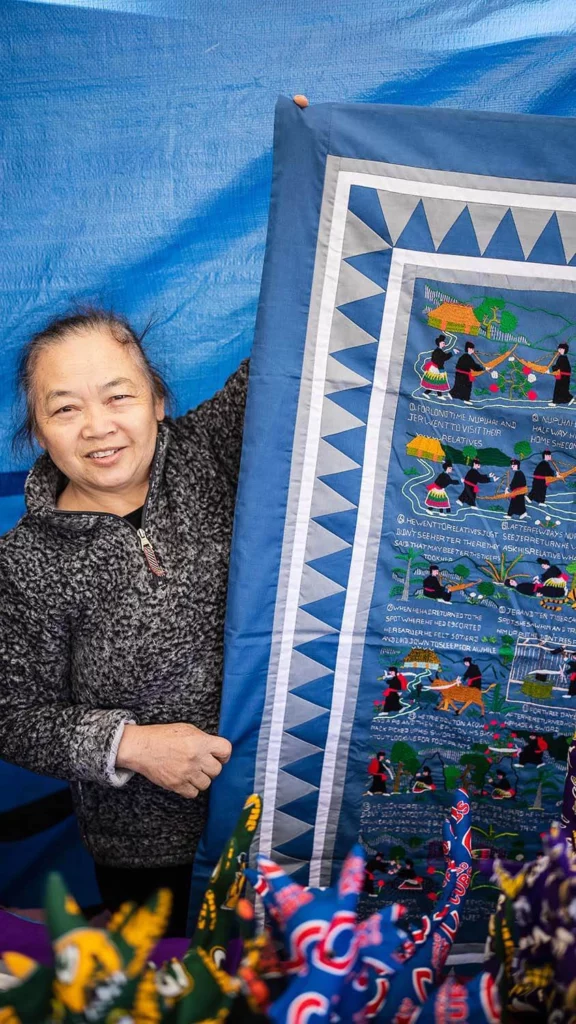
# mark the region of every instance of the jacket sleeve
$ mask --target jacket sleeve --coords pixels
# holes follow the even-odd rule
[[[9,569],[0,560],[0,758],[38,773],[68,780],[87,780],[114,787],[122,786],[134,773],[115,769],[116,755],[125,724],[136,724],[132,713],[118,709],[100,710],[73,703],[70,686],[71,636],[69,622],[51,619],[50,609],[27,596],[9,576]]]
[[[182,432],[192,439],[200,433],[213,451],[216,458],[231,476],[236,481],[239,471],[249,370],[249,360],[245,359],[228,379],[223,388],[211,398],[177,418],[175,422]]]

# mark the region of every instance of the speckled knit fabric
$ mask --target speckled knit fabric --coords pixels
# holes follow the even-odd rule
[[[26,481],[27,514],[0,541],[0,757],[31,770],[69,780],[84,841],[96,860],[102,864],[141,867],[191,862],[204,822],[206,799],[188,800],[153,785],[142,776],[115,770],[116,752],[126,721],[140,724],[189,722],[209,732],[217,732],[223,660],[223,633],[229,556],[249,365],[246,361],[214,398],[178,418],[160,423],[142,524],[165,575],[155,575],[145,558],[136,529],[119,515],[57,511],[54,504],[64,478],[46,453],[36,461]]]

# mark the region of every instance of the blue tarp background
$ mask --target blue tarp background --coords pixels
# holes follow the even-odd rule
[[[101,0],[63,4],[0,0],[0,146],[2,257],[0,264],[0,322],[3,386],[0,393],[0,533],[10,528],[23,513],[22,486],[28,464],[11,459],[12,379],[17,352],[28,335],[75,298],[113,305],[142,327],[152,313],[160,318],[148,346],[175,390],[180,412],[211,394],[250,350],[266,231],[274,105],[278,93],[304,92],[312,102],[344,100],[566,115],[576,115],[576,17],[572,5],[556,0],[363,0],[333,0],[330,4],[292,0],[272,5],[238,0]],[[54,825],[18,841],[18,807],[46,796],[48,812],[63,785],[0,764],[0,902],[23,906],[37,905],[41,895],[40,870],[60,866],[84,903],[97,899],[87,856],[82,852],[73,821],[57,802]]]

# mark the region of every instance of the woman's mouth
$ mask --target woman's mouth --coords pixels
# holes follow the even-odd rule
[[[116,463],[119,459],[120,455],[125,448],[122,447],[118,448],[109,448],[96,451],[90,453],[85,457],[99,465],[108,466]]]

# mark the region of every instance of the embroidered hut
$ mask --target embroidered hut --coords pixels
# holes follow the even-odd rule
[[[445,457],[445,453],[443,448],[439,441],[435,438],[418,435],[406,444],[406,451],[407,455],[430,460],[430,461],[441,463]]]
[[[424,669],[434,673],[439,671],[441,667],[440,660],[434,651],[427,649],[413,648],[406,656],[403,661],[403,668],[409,668]]]
[[[428,315],[428,324],[433,327],[445,331],[471,335],[475,336],[479,334],[480,323],[472,307],[464,304],[457,303],[443,302],[436,308],[430,311]]]

